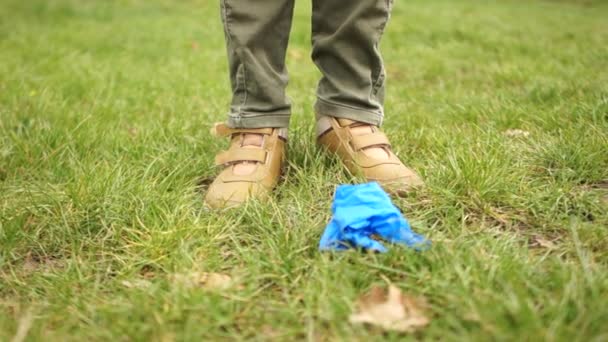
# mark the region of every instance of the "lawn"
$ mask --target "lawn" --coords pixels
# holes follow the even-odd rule
[[[336,184],[362,181],[348,177],[338,162],[315,148],[312,106],[319,73],[310,60],[310,1],[298,1],[288,55],[293,116],[290,129],[289,162],[284,179],[271,200],[228,212],[207,211],[201,202],[205,187],[214,174],[213,157],[228,144],[209,135],[211,123],[225,119],[230,95],[218,1],[125,0],[91,1],[65,0],[2,0],[0,7],[0,340],[126,340],[145,341],[254,339],[261,340],[489,340],[608,341],[608,5],[605,1],[443,0],[397,1],[382,46],[388,76],[385,129],[400,157],[422,174],[428,186],[395,201],[416,230],[434,241],[431,250],[419,252],[393,245],[387,254],[320,253],[316,246],[329,217]],[[414,297],[425,298],[429,326],[406,335],[347,322],[359,296],[375,285],[386,286],[388,281]],[[233,279],[229,288],[211,290],[195,279],[217,272]]]

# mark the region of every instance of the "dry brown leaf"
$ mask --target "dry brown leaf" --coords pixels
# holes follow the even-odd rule
[[[510,137],[526,137],[530,135],[530,132],[519,129],[507,129],[504,133],[505,136]]]
[[[233,279],[229,276],[225,274],[218,273],[198,272],[194,272],[187,274],[175,274],[172,279],[183,286],[191,288],[198,287],[208,289],[225,289],[229,288],[234,284]]]
[[[409,296],[402,293],[400,289],[393,285],[389,285],[388,294],[382,287],[373,287],[370,292],[360,297],[358,303],[358,312],[351,315],[348,320],[352,323],[364,323],[378,326],[386,330],[391,330],[403,332],[412,332],[425,326],[429,323],[429,320],[424,314],[417,300]]]

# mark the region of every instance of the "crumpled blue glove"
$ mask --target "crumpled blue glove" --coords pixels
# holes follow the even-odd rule
[[[359,248],[381,252],[388,251],[379,241],[374,240],[371,236],[375,235],[391,243],[403,244],[421,250],[430,247],[430,242],[420,235],[413,232],[408,222],[402,215],[399,209],[393,205],[387,193],[375,182],[356,185],[341,185],[337,188],[332,206],[333,217],[324,232],[319,244],[319,249],[323,251],[330,250],[344,250],[350,248]]]

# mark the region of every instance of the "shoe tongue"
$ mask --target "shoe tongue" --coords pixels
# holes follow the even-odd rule
[[[241,136],[241,148],[248,149],[258,149],[262,148],[263,142],[263,135],[251,133],[243,133]],[[241,161],[243,162],[238,162],[232,165],[232,171],[234,175],[241,176],[247,176],[253,174],[256,170],[258,166],[259,162]]]
[[[262,147],[263,143],[263,135],[259,134],[248,133],[244,133],[242,136],[241,146],[243,147],[250,148],[256,148]]]

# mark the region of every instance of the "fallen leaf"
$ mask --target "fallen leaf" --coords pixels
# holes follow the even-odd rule
[[[510,137],[526,137],[530,135],[530,132],[524,130],[518,129],[507,129],[504,133],[505,136]]]
[[[384,289],[380,287],[373,287],[370,292],[360,297],[358,303],[358,312],[351,315],[348,320],[352,323],[364,323],[381,327],[386,330],[391,330],[403,332],[412,332],[425,326],[429,323],[429,320],[424,314],[417,300],[409,296],[402,293],[400,289],[393,285],[389,285],[388,293],[385,293]]]
[[[229,276],[225,274],[218,273],[198,272],[194,272],[187,274],[176,274],[173,276],[173,280],[178,283],[185,287],[191,288],[198,287],[208,289],[227,289],[233,285],[233,279]]]

